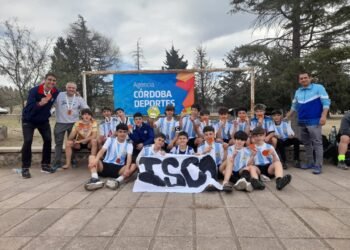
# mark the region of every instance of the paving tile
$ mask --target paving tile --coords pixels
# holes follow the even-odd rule
[[[156,237],[153,249],[156,250],[161,250],[165,249],[170,250],[180,250],[178,249],[187,250],[192,250],[193,241],[192,238],[188,237]]]
[[[304,225],[302,221],[299,220],[297,216],[295,216],[289,209],[281,208],[277,208],[271,209],[266,207],[261,209],[263,215],[268,222],[276,233],[278,237],[283,238],[315,238],[316,236]]]
[[[350,228],[350,209],[332,209],[331,208],[330,213],[336,217],[343,223],[349,226]]]
[[[297,174],[298,175],[293,174],[293,179],[291,183],[289,185],[296,189],[296,190],[303,191],[307,191],[316,190],[320,191],[321,189],[313,184],[313,182],[310,182],[302,178],[304,174],[311,174],[305,171],[302,171]]]
[[[350,191],[349,193],[350,187],[349,190],[345,191],[330,191],[331,194],[339,198],[340,199],[341,199],[349,204],[350,204]]]
[[[323,250],[330,249],[318,239],[281,239],[282,242],[288,250]]]
[[[350,208],[350,204],[349,204],[338,198],[326,192],[312,191],[310,191],[305,193],[305,195],[309,197],[309,198],[320,206],[322,207],[329,208]]]
[[[282,208],[286,207],[276,196],[267,190],[263,190],[265,191],[257,191],[250,193],[249,194],[250,197],[256,205],[258,207],[280,208]],[[282,191],[285,192],[285,190]]]
[[[8,212],[1,215],[0,218],[0,235],[7,231],[16,225],[20,223],[37,212],[39,210],[33,209],[13,209]]]
[[[41,194],[26,202],[18,206],[20,208],[44,208],[51,204],[52,203],[66,194],[67,193],[59,192],[61,193],[53,192],[49,192],[47,193]]]
[[[36,236],[61,217],[67,211],[63,209],[49,209],[47,210],[42,210],[37,213],[25,221],[15,227],[4,235],[8,236],[32,236],[32,237]]]
[[[136,207],[156,207],[161,208],[163,205],[165,198],[167,194],[165,193],[143,193],[136,205]]]
[[[25,193],[21,193],[1,202],[0,203],[0,208],[14,208],[23,203],[39,195],[39,193],[23,192]]]
[[[193,195],[191,194],[172,193],[171,193],[169,193],[166,202],[165,207],[171,208],[184,207],[193,207]]]
[[[110,201],[115,195],[116,193],[110,190],[102,189],[95,191],[88,196],[88,197],[83,200],[77,205],[76,204],[76,208],[99,208],[104,207],[106,203]]]
[[[235,241],[234,242],[233,238],[213,237],[197,237],[196,243],[197,245],[197,249],[200,250],[220,250],[224,249],[229,250],[236,250],[237,248]]]
[[[163,209],[163,213],[158,232],[157,231],[157,236],[192,236],[193,223],[192,220],[192,209],[188,208],[174,208],[172,209]]]
[[[279,192],[281,191],[276,191],[274,194],[285,203],[286,203],[288,207],[293,208],[315,208],[319,206],[319,205],[312,201],[306,196],[302,193],[296,190],[291,189],[287,191],[289,192],[283,192],[285,191]]]
[[[259,212],[256,208],[228,208],[228,211],[236,233],[237,237],[275,237],[271,231],[268,226]]]
[[[275,239],[267,238],[239,238],[240,243],[241,245],[241,249],[244,250],[256,250],[258,245],[258,249],[261,250],[269,250],[273,249],[274,250],[283,249],[283,248],[279,242]]]
[[[70,208],[74,206],[91,194],[92,193],[88,192],[84,191],[86,192],[71,192],[65,195],[61,198],[52,203],[47,207],[49,208]]]
[[[202,193],[199,193],[195,195],[195,208],[201,208],[208,209],[213,208],[224,207],[224,205],[218,192],[206,192]]]
[[[223,199],[226,206],[227,207],[253,207],[254,205],[246,192],[240,192],[236,191],[238,192],[228,193],[223,193],[221,194]]]
[[[145,250],[149,249],[149,246],[151,241],[151,237],[116,237],[110,246],[109,249],[114,250]]]
[[[57,237],[50,237],[44,236],[46,237],[37,237],[34,239],[27,245],[22,249],[25,250],[49,250],[54,249],[56,250],[63,249],[63,248],[71,239],[71,237],[61,237],[63,236]]]
[[[129,191],[125,191],[121,190],[123,191],[118,192],[109,203],[107,203],[106,207],[132,207],[134,206],[141,195],[143,193],[134,193]]]
[[[332,216],[327,211],[329,210],[311,209],[299,209],[294,209],[303,219],[307,223],[322,237],[327,238],[350,238],[350,228]]]
[[[135,208],[128,217],[125,223],[121,229],[118,236],[153,236],[155,227],[160,213],[161,209],[157,208]]]
[[[43,236],[75,236],[93,216],[97,213],[97,209],[75,209],[70,211],[66,214],[59,220],[41,234]]]
[[[29,237],[1,237],[0,240],[0,250],[14,250],[19,249],[29,241],[32,239]]]
[[[116,230],[120,225],[126,215],[129,209],[125,208],[107,208],[101,210],[84,228],[80,233],[80,235],[85,236],[113,236]]]
[[[338,250],[346,250],[350,249],[350,239],[326,239],[326,241],[330,244],[333,249]]]
[[[112,239],[109,237],[77,237],[64,248],[68,250],[78,249],[91,250],[99,249],[103,249],[107,246],[108,242]]]
[[[206,209],[200,208],[202,209],[196,209],[196,230],[197,236],[206,236],[211,237],[215,236],[226,237],[232,236],[231,228],[229,224],[229,218],[227,218],[224,208],[214,208]]]

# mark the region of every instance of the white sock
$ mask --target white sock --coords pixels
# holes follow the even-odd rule
[[[91,176],[93,178],[98,179],[98,174],[96,173],[92,173]]]
[[[116,181],[121,182],[124,180],[124,176],[118,176],[120,177],[116,178]]]

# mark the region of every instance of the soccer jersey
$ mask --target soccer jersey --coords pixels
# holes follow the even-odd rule
[[[217,166],[221,164],[223,160],[224,156],[224,151],[223,147],[221,143],[214,142],[211,150],[209,154],[214,160]],[[197,150],[199,152],[197,153],[203,154],[203,153],[208,146],[209,148],[209,145],[206,141],[200,145]]]
[[[248,126],[248,122],[246,121],[242,121],[238,120],[236,124],[234,122],[233,124],[233,128],[237,133],[237,131],[241,131],[246,132],[246,130]]]
[[[186,116],[182,118],[182,130],[186,132],[188,135],[190,140],[191,139],[196,137],[196,133],[195,128],[193,123],[190,119],[190,116]],[[194,123],[199,125],[199,119],[195,119]]]
[[[156,127],[159,128],[160,132],[164,134],[166,137],[166,143],[169,144],[170,144],[173,139],[175,138],[175,129],[178,125],[178,123],[173,117],[170,121],[165,117],[160,117],[155,123]]]
[[[133,149],[133,145],[125,140],[124,142],[119,142],[117,138],[113,137],[109,137],[106,141],[103,146],[103,148],[107,150],[103,162],[108,163],[116,164],[118,165],[122,165],[122,166],[126,164],[127,155],[132,155]]]
[[[248,148],[244,147],[238,150],[233,162],[233,172],[237,172],[248,165],[248,162],[252,153],[251,152]],[[233,157],[233,155],[236,149],[235,150],[235,145],[229,147],[227,153],[227,157]]]
[[[277,135],[279,139],[285,140],[289,138],[289,136],[294,136],[294,132],[291,127],[290,123],[285,121],[283,121],[278,125],[274,123],[273,122],[274,127],[275,135]]]
[[[266,133],[269,133],[274,132],[273,120],[270,117],[264,116],[262,127],[263,128],[265,129]],[[258,119],[255,117],[251,120],[250,125],[250,129],[251,131],[255,129],[258,125]]]
[[[224,128],[221,129],[221,135],[220,135],[222,139],[227,140],[228,140],[232,137],[231,136],[233,129],[232,122],[228,121],[226,121]],[[216,133],[218,132],[220,127],[222,126],[222,122],[220,121],[215,124],[215,129]]]
[[[118,122],[116,118],[114,117],[109,118],[111,119],[106,119],[100,123],[99,127],[99,131],[100,135],[106,137],[106,138],[112,136],[116,130],[116,126],[118,125]]]
[[[209,120],[207,122],[201,121],[199,123],[199,130],[202,135],[203,133],[203,131],[204,127],[209,126],[213,126],[215,130],[215,134],[217,132],[216,130],[215,123],[214,125],[213,121]]]
[[[258,166],[272,164],[273,160],[273,156],[271,155],[277,155],[275,156],[279,159],[277,154],[273,146],[269,144],[265,143],[264,144],[260,146],[256,145],[256,148],[257,152],[254,158],[254,165],[256,165]],[[268,150],[272,151],[272,154],[267,155],[269,156],[264,156],[264,150],[265,152]]]
[[[97,122],[94,120],[88,123],[85,123],[81,120],[75,123],[72,130],[77,132],[77,134],[75,139],[78,140],[86,139],[88,137],[94,132],[97,132]]]
[[[129,117],[125,117],[125,119],[123,120],[119,117],[114,118],[117,120],[117,125],[121,123],[123,123],[127,125],[133,125],[134,123],[133,118]]]
[[[194,151],[192,147],[188,146],[186,148],[184,151],[181,151],[179,146],[175,146],[175,148],[174,146],[170,152],[172,154],[180,154],[193,155],[194,153]]]

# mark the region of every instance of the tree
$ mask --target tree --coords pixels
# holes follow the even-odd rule
[[[39,42],[32,38],[31,32],[26,28],[19,25],[16,20],[8,20],[1,24],[0,30],[3,30],[0,36],[0,74],[6,76],[16,87],[18,89],[22,107],[23,109],[27,96],[28,90],[36,84],[45,73],[46,69],[46,65],[48,57],[48,53],[50,42],[46,41],[42,46]]]
[[[75,81],[81,90],[82,79],[81,74],[82,71],[100,71],[118,67],[120,60],[120,55],[119,48],[113,45],[112,40],[95,31],[90,30],[86,25],[86,21],[80,14],[77,21],[71,24],[66,38],[59,37],[54,48],[54,53],[51,57],[51,69],[57,74],[60,84],[64,85],[68,81]],[[111,81],[106,81],[104,76],[95,75],[87,77],[87,92],[88,102],[92,110],[98,106],[105,105],[111,106],[113,101],[113,96],[112,92]]]
[[[141,42],[139,41],[142,39],[138,39],[136,45],[136,50],[132,52],[132,57],[133,57],[135,61],[135,65],[137,69],[137,70],[141,70],[141,69],[143,65],[144,56],[143,54],[143,50],[141,46]]]
[[[17,105],[21,101],[20,97],[19,92],[18,90],[11,87],[3,86],[4,87],[0,87],[0,107],[10,107],[10,113],[14,112],[13,111],[13,107]]]
[[[200,72],[197,74],[196,81],[195,96],[196,102],[204,108],[208,108],[209,105],[213,103],[213,99],[215,94],[215,81],[213,73],[207,72]],[[195,58],[194,67],[199,69],[208,70],[212,68],[212,65],[207,55],[206,49],[200,44],[195,51]]]
[[[166,49],[166,61],[164,62],[165,68],[166,69],[186,69],[188,65],[188,61],[186,60],[184,60],[184,56],[183,54],[180,58],[179,54],[179,50],[175,50],[174,46],[173,44],[171,48],[168,52]]]

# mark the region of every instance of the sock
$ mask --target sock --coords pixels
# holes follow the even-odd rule
[[[277,177],[276,179],[276,183],[283,178],[281,177]]]
[[[93,178],[98,179],[98,174],[96,173],[92,173],[91,176]]]
[[[120,177],[116,178],[116,181],[121,182],[124,180],[124,176],[118,176]]]
[[[339,154],[338,157],[338,161],[345,161],[345,154]]]

